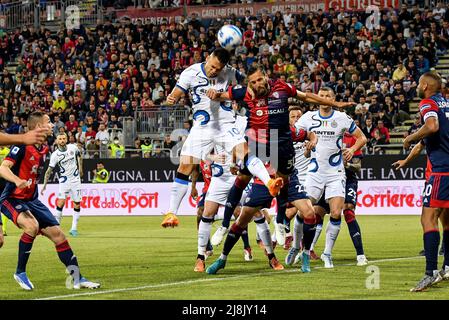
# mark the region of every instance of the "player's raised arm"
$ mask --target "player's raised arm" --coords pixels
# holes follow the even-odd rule
[[[0,177],[10,182],[15,184],[19,189],[23,189],[29,186],[28,181],[22,179],[15,175],[11,170],[11,169],[14,164],[14,162],[10,160],[6,159],[5,159],[0,166]]]
[[[41,144],[45,142],[48,130],[49,128],[39,127],[35,129],[28,132],[24,134],[12,134],[0,133],[0,145],[27,144],[25,145]]]
[[[397,170],[406,166],[420,154],[425,147],[423,141],[420,141],[420,143],[418,143],[413,147],[411,151],[405,159],[401,160],[399,160],[393,163],[392,166]]]
[[[343,151],[343,156],[345,161],[349,162],[352,158],[355,152],[361,149],[367,143],[367,139],[363,132],[354,124],[355,128],[355,129],[351,130],[352,128],[350,129],[350,133],[356,138],[356,141],[352,147],[348,148]]]
[[[297,90],[297,98],[307,103],[330,106],[341,108],[349,107],[355,105],[355,103],[353,102],[343,102],[333,101],[323,98],[322,98],[315,94],[311,93],[305,93]]]
[[[41,190],[41,195],[43,195],[46,189],[46,187],[48,183],[48,181],[53,171],[53,168],[50,166],[49,166],[45,173],[43,186]]]
[[[166,104],[169,105],[173,105],[177,103],[180,99],[181,97],[185,95],[187,91],[183,91],[180,87],[176,86],[172,91],[167,97]]]
[[[235,85],[237,86],[233,86],[229,87],[227,91],[223,92],[218,92],[217,90],[213,89],[209,89],[206,94],[211,100],[220,101],[232,100],[239,101],[243,101],[248,91],[251,95],[253,93],[252,92],[249,87],[242,86],[240,85]]]

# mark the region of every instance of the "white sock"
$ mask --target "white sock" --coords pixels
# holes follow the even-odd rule
[[[208,243],[210,237],[210,233],[212,228],[213,218],[206,218],[202,217],[202,219],[199,224],[198,233],[198,255],[202,255],[204,256],[206,252],[207,243]],[[207,222],[203,221],[207,219]]]
[[[339,233],[341,226],[341,221],[338,222],[340,223],[334,223],[330,221],[329,222],[326,231],[326,243],[324,251],[324,254],[331,255],[334,245]]]
[[[272,242],[277,242],[276,234],[275,229],[273,233],[271,236]],[[276,224],[277,224],[275,220],[273,222],[276,229]]]
[[[270,231],[268,223],[265,221],[261,223],[260,220],[266,220],[263,218],[259,220],[255,220],[256,224],[257,233],[258,233],[266,249],[268,254],[272,254],[273,252],[273,248],[272,244]]]
[[[175,178],[175,180],[172,185],[170,197],[170,204],[168,212],[172,213],[177,214],[180,204],[182,200],[186,194],[188,190],[188,181],[183,180],[178,178]]]
[[[300,243],[302,239],[303,235],[303,222],[298,220],[300,219],[299,216],[296,216],[294,223],[293,234],[293,240],[292,247],[299,250],[300,248]]]
[[[247,161],[246,165],[248,169],[251,173],[254,176],[258,178],[267,186],[271,178],[264,164],[260,159],[255,156],[250,156],[248,160]]]
[[[71,230],[77,230],[77,227],[80,216],[80,212],[74,211],[72,221],[72,226]]]
[[[62,209],[60,210],[57,206],[56,209],[56,213],[55,217],[59,224],[60,222],[61,224],[62,214],[63,213]]]
[[[314,246],[315,246],[320,236],[322,230],[323,224],[321,223],[316,225],[316,229],[314,238],[310,248],[311,251],[314,250]]]

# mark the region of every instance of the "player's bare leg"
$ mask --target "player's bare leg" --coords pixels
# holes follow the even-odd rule
[[[348,227],[351,239],[356,250],[357,258],[357,266],[364,266],[368,264],[368,261],[364,253],[363,245],[360,228],[355,216],[355,206],[351,203],[344,203],[344,209],[343,214]]]
[[[87,288],[92,289],[100,288],[100,284],[89,281],[81,275],[78,263],[77,258],[71,248],[66,237],[59,226],[52,226],[40,230],[45,237],[50,239],[55,245],[56,250],[59,258],[62,263],[66,266],[68,273],[72,276],[73,280],[73,289]]]
[[[323,207],[316,205],[314,206],[316,222],[316,227],[314,239],[313,239],[310,252],[311,252],[311,260],[319,260],[320,258],[315,252],[315,248],[316,244],[318,241],[322,231],[323,226],[324,216],[328,213]]]
[[[449,280],[449,250],[446,250],[446,248],[449,248],[449,210],[448,208],[444,208],[441,212],[439,217],[441,224],[442,222],[443,230],[443,235],[442,246],[444,249],[443,251],[444,259],[442,268],[439,273],[438,282],[444,280]]]
[[[251,180],[252,176],[243,174],[239,172],[239,173],[235,180],[233,185],[230,190],[227,197],[226,204],[224,208],[224,217],[221,225],[214,234],[211,239],[211,243],[215,246],[221,244],[221,243],[229,230],[230,224],[231,219],[238,207],[242,197],[244,190],[247,186]],[[239,211],[240,214],[240,208]]]
[[[63,209],[65,205],[65,199],[59,199],[58,197],[56,204],[56,213],[55,217],[59,224],[60,223],[61,223],[63,211]]]
[[[283,180],[280,178],[276,178],[272,179],[265,166],[263,162],[258,158],[254,155],[249,155],[249,148],[246,142],[235,146],[233,150],[233,154],[238,160],[242,161],[243,164],[253,176],[259,178],[269,190],[270,194],[274,197],[278,195],[283,185]]]
[[[256,215],[259,214],[255,220],[257,228],[257,231],[263,242],[268,253],[269,265],[276,270],[281,270],[285,268],[279,263],[274,254],[271,240],[271,236],[269,228],[264,216],[258,212],[262,207],[257,207],[255,208],[244,206],[236,222],[232,225],[225,241],[223,251],[219,259],[214,262],[206,271],[209,274],[214,274],[225,267],[227,258],[230,252],[239,239],[241,235],[245,232],[248,225]]]
[[[193,172],[195,165],[200,163],[199,160],[191,156],[186,156],[184,155],[180,157],[180,164],[177,171],[176,176],[171,189],[170,201],[169,210],[165,215],[161,226],[165,228],[170,227],[174,228],[179,225],[179,220],[176,215],[178,211],[180,204],[188,190],[189,178],[190,174]]]
[[[298,212],[297,208],[293,207],[286,209],[286,217],[289,222],[296,217],[297,212]],[[284,246],[284,250],[288,250],[291,248],[293,240],[293,235],[290,230],[290,232],[286,234],[285,242]]]
[[[198,229],[198,253],[196,262],[194,270],[196,272],[205,272],[205,264],[207,247],[210,237],[210,235],[215,214],[217,213],[219,208],[219,204],[215,202],[211,201],[205,201],[205,205],[204,210],[201,216]]]
[[[344,204],[344,197],[334,197],[329,199],[330,215],[330,220],[327,226],[326,233],[326,242],[324,251],[321,257],[325,265],[325,268],[333,268],[332,254],[332,250],[341,228],[341,215],[343,210]]]

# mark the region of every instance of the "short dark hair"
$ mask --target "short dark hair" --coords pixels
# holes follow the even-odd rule
[[[334,90],[332,88],[328,87],[322,87],[318,90],[320,91],[331,92],[332,95],[335,96]]]
[[[27,123],[27,127],[31,130],[35,128],[37,124],[42,118],[45,114],[41,112],[37,111],[32,113],[31,113],[29,117],[28,118]]]
[[[247,75],[248,77],[257,72],[260,71],[264,74],[266,74],[265,69],[262,65],[255,63],[257,64],[252,64],[248,70]]]
[[[230,60],[231,56],[229,51],[223,48],[219,47],[213,51],[212,55],[216,57],[219,61],[221,63],[224,65],[228,64]]]

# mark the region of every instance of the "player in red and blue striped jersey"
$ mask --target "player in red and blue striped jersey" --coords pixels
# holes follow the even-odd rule
[[[422,291],[443,279],[449,279],[449,252],[445,251],[443,269],[438,271],[438,248],[440,240],[440,234],[438,228],[438,215],[442,213],[443,233],[443,244],[447,249],[449,241],[449,219],[447,211],[440,208],[449,208],[449,103],[440,92],[442,81],[437,74],[429,72],[421,76],[418,87],[418,95],[422,100],[419,105],[423,126],[416,132],[406,137],[404,141],[404,149],[409,149],[411,144],[423,140],[425,145],[428,157],[432,167],[432,171],[424,189],[423,206],[421,217],[421,222],[424,234],[423,238],[426,261],[426,268],[425,275],[411,291]]]
[[[22,145],[12,146],[10,152],[0,166],[0,176],[8,181],[5,188],[0,197],[0,211],[24,231],[20,239],[17,269],[14,278],[24,290],[33,290],[34,286],[28,278],[26,272],[26,267],[35,238],[38,234],[42,234],[54,242],[59,258],[67,268],[74,280],[73,288],[97,288],[101,285],[89,281],[80,274],[77,259],[72,250],[56,219],[50,211],[38,198],[38,189],[39,171],[43,164],[45,156],[48,152],[48,146],[40,144],[26,146]],[[48,134],[52,133],[49,116],[36,111],[29,116],[27,123],[29,129],[40,127],[48,128]]]

